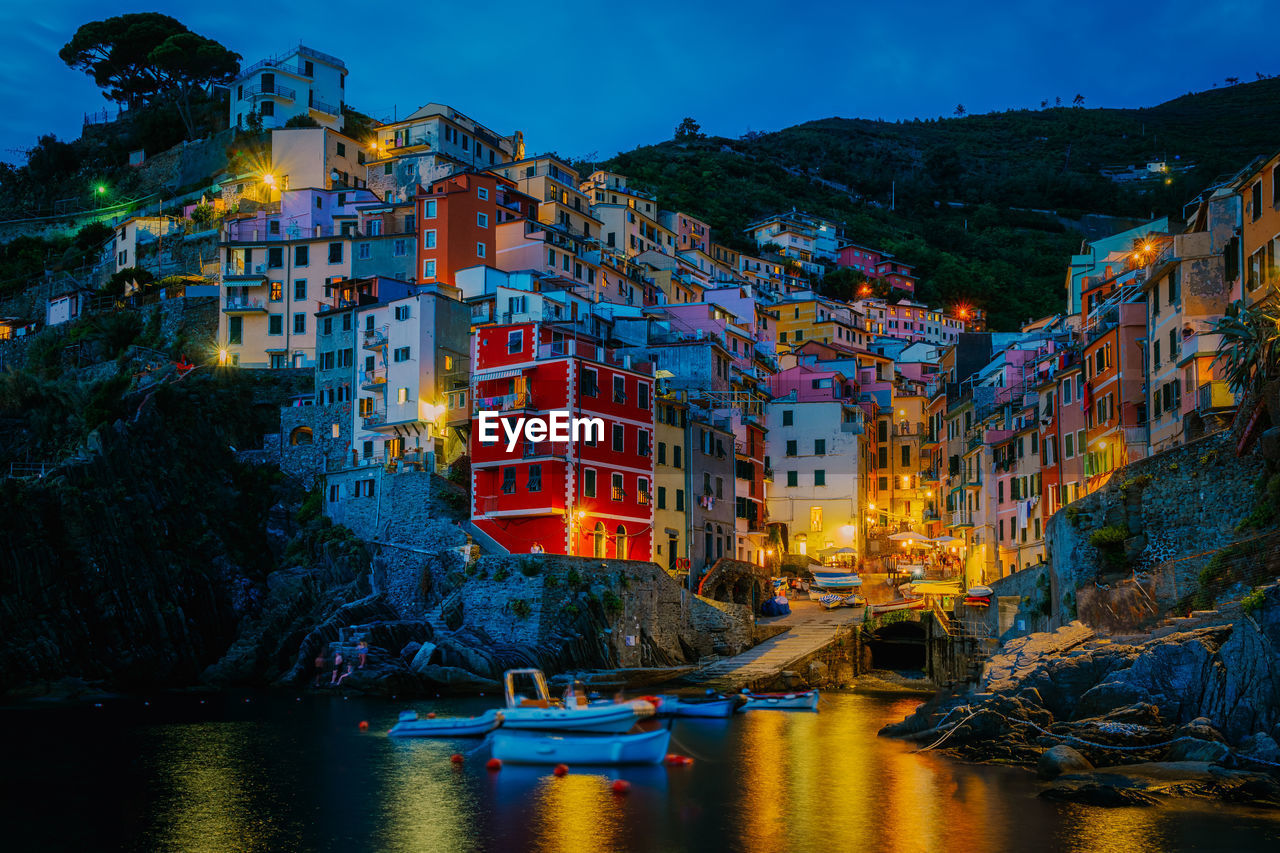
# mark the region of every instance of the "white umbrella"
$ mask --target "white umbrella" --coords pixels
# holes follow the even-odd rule
[[[955,542],[964,541],[959,538],[949,535],[944,535],[931,540],[933,543],[943,545]]]
[[[929,538],[913,531],[906,531],[890,535],[888,538],[895,541],[920,542],[930,542]]]

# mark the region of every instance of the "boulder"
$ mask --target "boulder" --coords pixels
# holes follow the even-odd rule
[[[1241,741],[1238,748],[1242,755],[1275,763],[1280,763],[1280,745],[1269,734],[1258,732]]]
[[[829,667],[824,661],[816,660],[809,663],[806,668],[806,679],[811,686],[821,686],[827,683],[829,676]]]
[[[1147,698],[1146,692],[1128,683],[1121,681],[1107,681],[1090,688],[1081,696],[1075,710],[1076,715],[1080,717],[1100,716],[1121,708],[1126,708]]]
[[[1057,779],[1061,775],[1087,772],[1093,769],[1093,765],[1082,755],[1072,747],[1060,744],[1045,751],[1041,756],[1037,765],[1037,774],[1039,778],[1049,780]]]
[[[400,654],[401,658],[408,661],[412,661],[422,644],[416,641],[412,641],[408,643],[401,649]]]
[[[437,648],[435,644],[428,642],[419,645],[409,665],[411,670],[422,675],[431,664],[431,660]]]
[[[1229,748],[1221,742],[1187,737],[1179,740],[1170,746],[1165,758],[1166,761],[1190,761],[1220,763],[1230,754]]]

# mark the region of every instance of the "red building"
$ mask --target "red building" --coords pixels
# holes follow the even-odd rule
[[[418,214],[418,268],[421,282],[440,281],[453,285],[456,271],[478,265],[496,267],[497,241],[495,230],[498,224],[518,219],[536,218],[536,202],[516,189],[511,181],[488,172],[468,173],[459,174],[434,182],[428,191],[420,188],[417,200]]]
[[[511,553],[528,553],[540,547],[544,552],[649,561],[652,557],[654,457],[652,365],[618,357],[586,336],[559,331],[552,323],[477,326],[472,335],[472,395],[474,406],[470,443],[473,493],[472,522]],[[603,431],[593,436],[584,428],[576,440],[529,440],[526,432],[510,451],[506,431],[518,429],[519,418],[549,420],[552,412],[567,412],[575,419],[600,419]],[[498,412],[502,424],[497,442],[482,442],[481,412]]]
[[[862,273],[870,280],[882,279],[892,287],[913,294],[917,280],[912,266],[895,259],[889,254],[855,244],[847,244],[841,248],[837,260],[839,266],[850,268]]]

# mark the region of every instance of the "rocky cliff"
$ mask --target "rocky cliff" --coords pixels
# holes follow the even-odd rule
[[[1249,773],[1280,770],[1280,587],[1273,583],[1261,589],[1233,621],[1188,628],[1133,644],[1102,639],[1078,621],[1051,634],[1037,634],[1011,641],[987,664],[982,689],[970,695],[938,695],[902,722],[886,727],[881,734],[906,737],[976,760],[1035,765],[1050,747],[1069,746],[1095,767],[1133,766],[1135,762],[1197,761]],[[1096,778],[1060,789],[1053,795],[1090,801],[1106,784]],[[1248,789],[1260,801],[1280,806],[1280,786],[1255,780]],[[1199,781],[1216,792],[1225,783],[1204,777]],[[1116,774],[1132,781],[1133,771]],[[1235,791],[1234,782],[1221,790]]]

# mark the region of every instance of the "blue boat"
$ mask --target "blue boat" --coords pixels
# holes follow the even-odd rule
[[[723,718],[731,716],[746,702],[746,698],[740,695],[726,696],[714,693],[703,697],[691,696],[665,695],[659,697],[658,716],[665,717],[708,718]]]
[[[747,690],[742,691],[747,698],[747,702],[743,706],[743,711],[760,710],[818,710],[819,691],[816,689],[808,691],[795,693],[753,693]]]
[[[667,754],[671,732],[666,729],[630,734],[600,735],[565,735],[501,728],[492,734],[492,756],[504,762],[515,764],[617,765],[624,764],[660,764]]]
[[[478,716],[472,717],[436,717],[420,718],[415,711],[401,711],[397,724],[387,733],[394,737],[476,737],[484,735],[498,727],[503,721],[502,711],[490,710]]]

